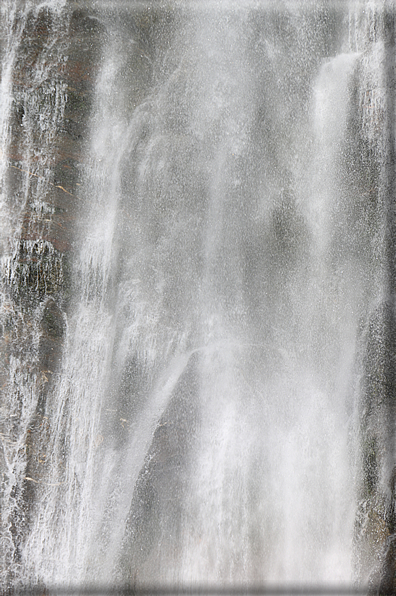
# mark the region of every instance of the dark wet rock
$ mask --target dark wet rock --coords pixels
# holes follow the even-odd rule
[[[25,23],[13,68],[10,137],[6,156],[7,169],[3,182],[11,215],[12,240],[7,265],[1,274],[4,298],[0,340],[0,381],[8,396],[12,394],[16,403],[22,403],[24,393],[34,394],[37,404],[25,438],[24,453],[19,454],[26,459],[25,475],[12,498],[16,509],[10,515],[13,562],[7,561],[6,555],[0,564],[0,576],[8,578],[12,586],[12,574],[25,536],[28,532],[32,505],[37,499],[41,480],[47,472],[47,454],[44,446],[49,444],[51,433],[45,414],[47,401],[53,390],[62,355],[66,316],[72,292],[71,267],[77,215],[84,202],[79,192],[93,102],[93,91],[100,63],[103,30],[98,22],[71,7],[66,14],[59,16],[47,9],[31,9]],[[12,440],[12,435],[21,437],[21,429],[7,421],[7,428],[2,428]],[[10,373],[10,362],[19,363],[15,372]],[[23,23],[22,17],[17,17],[15,29]]]
[[[42,321],[42,326],[45,332],[52,338],[60,338],[63,336],[65,328],[65,323],[62,311],[59,307],[53,300],[49,300],[46,305],[44,309]]]

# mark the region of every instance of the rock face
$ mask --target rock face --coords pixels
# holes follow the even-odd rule
[[[360,494],[355,526],[357,571],[358,577],[370,584],[370,594],[396,594],[395,553],[394,547],[396,526],[395,507],[395,481],[396,379],[395,375],[396,335],[395,289],[396,285],[395,253],[395,193],[396,189],[395,170],[395,59],[395,7],[388,7],[375,15],[360,68],[361,86],[364,97],[358,112],[356,131],[360,131],[356,140],[361,162],[360,170],[367,179],[365,186],[369,188],[367,204],[376,205],[377,216],[369,219],[379,222],[378,216],[382,213],[383,221],[378,228],[383,234],[383,252],[377,256],[382,263],[382,277],[384,285],[383,301],[372,314],[363,337],[364,353],[362,360],[362,372],[360,403],[360,437],[361,443]],[[378,63],[377,74],[370,70],[370,64]],[[379,88],[383,94],[380,102],[375,96]]]
[[[29,529],[29,514],[50,456],[45,449],[51,430],[44,412],[59,366],[68,308],[73,293],[70,269],[73,258],[73,239],[76,232],[76,218],[84,203],[78,193],[88,123],[92,107],[92,97],[103,32],[97,21],[89,18],[80,10],[52,10],[46,7],[38,8],[20,3],[13,12],[11,2],[6,2],[2,15],[3,136],[2,141],[2,194],[1,313],[1,433],[3,449],[0,459],[2,482],[1,498],[3,509],[1,529],[5,547],[2,551],[0,574],[2,586],[21,580],[20,548]]]

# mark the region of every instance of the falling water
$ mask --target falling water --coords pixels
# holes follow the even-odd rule
[[[2,584],[9,587],[31,584],[70,586],[124,584],[342,583],[380,581],[395,528],[392,485],[392,340],[390,201],[393,177],[388,166],[394,140],[392,102],[387,101],[389,62],[395,15],[393,4],[381,1],[213,2],[89,0],[4,0],[1,10],[1,302],[1,482]]]

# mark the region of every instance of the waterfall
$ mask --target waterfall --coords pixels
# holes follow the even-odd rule
[[[1,584],[10,589],[28,585],[77,587],[105,585],[154,585],[377,584],[390,575],[395,524],[393,457],[393,179],[394,131],[391,82],[395,10],[391,2],[370,0],[345,3],[301,0],[294,2],[210,2],[91,0],[4,0],[1,8],[0,157],[1,490]]]

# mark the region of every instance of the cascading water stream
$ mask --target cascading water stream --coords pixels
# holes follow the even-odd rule
[[[386,439],[384,393],[391,397],[386,366],[392,360],[385,302],[388,255],[386,191],[390,171],[383,166],[389,151],[389,121],[384,118],[387,77],[384,66],[386,24],[395,12],[384,2],[299,2],[211,3],[74,1],[6,1],[2,10],[1,135],[1,340],[2,540],[5,545],[1,570],[4,586],[120,584],[333,583],[370,580],[392,531]]]

